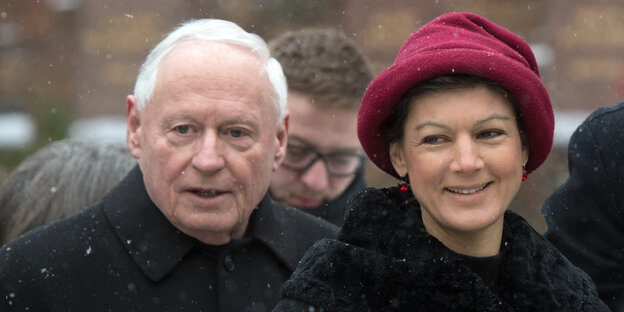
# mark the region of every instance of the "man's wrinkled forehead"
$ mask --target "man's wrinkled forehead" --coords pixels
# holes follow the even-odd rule
[[[164,69],[170,69],[185,73],[191,72],[199,66],[206,64],[211,64],[210,72],[219,73],[227,73],[232,70],[236,66],[243,66],[247,75],[255,75],[268,79],[263,59],[245,47],[233,44],[215,41],[205,42],[207,41],[189,40],[176,47],[164,56],[159,65],[157,76],[162,78]]]
[[[158,69],[156,83],[153,94],[152,100],[156,99],[160,93],[167,93],[173,84],[181,84],[209,90],[214,84],[215,79],[220,81],[221,87],[227,83],[228,88],[221,88],[234,96],[253,85],[262,85],[258,98],[258,103],[266,102],[275,107],[275,95],[265,68],[263,60],[257,55],[246,48],[232,44],[217,42],[207,42],[189,41],[177,47],[164,56]]]

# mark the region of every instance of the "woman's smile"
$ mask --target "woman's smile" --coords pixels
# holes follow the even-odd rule
[[[483,184],[476,187],[446,187],[445,190],[446,190],[453,193],[459,194],[463,194],[468,195],[473,194],[479,192],[483,190],[490,185],[491,181],[487,183]]]

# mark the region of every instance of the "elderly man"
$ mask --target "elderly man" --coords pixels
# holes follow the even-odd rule
[[[348,198],[365,187],[363,164],[364,157],[356,133],[357,113],[361,99],[368,84],[372,78],[372,72],[365,57],[355,44],[339,30],[309,28],[293,32],[288,32],[268,43],[273,55],[281,63],[288,81],[288,97],[290,120],[288,145],[284,161],[275,174],[270,187],[271,195],[279,201],[325,219],[339,226],[343,223],[345,205]]]
[[[0,311],[261,311],[269,310],[279,300],[279,286],[289,277],[303,253],[315,240],[337,234],[334,226],[302,212],[276,204],[266,195],[273,171],[277,169],[284,157],[287,139],[286,84],[279,63],[269,56],[268,47],[260,37],[246,32],[231,22],[216,20],[200,20],[184,24],[170,34],[151,51],[141,69],[132,95],[127,98],[127,141],[131,152],[140,164],[99,203],[76,216],[31,232],[5,245],[0,252]]]

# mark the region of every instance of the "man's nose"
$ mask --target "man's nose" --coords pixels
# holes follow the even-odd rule
[[[469,173],[483,168],[484,164],[482,157],[481,159],[480,150],[478,144],[470,137],[467,134],[466,136],[458,137],[455,143],[455,149],[452,162],[450,167],[453,171]]]
[[[319,158],[312,165],[312,166],[301,175],[301,179],[304,184],[310,189],[314,191],[321,191],[327,187],[329,178],[327,170],[327,166],[323,159]]]
[[[217,171],[224,167],[225,161],[223,154],[223,144],[215,133],[207,132],[201,139],[196,142],[196,146],[192,160],[193,167],[203,172],[210,172]]]

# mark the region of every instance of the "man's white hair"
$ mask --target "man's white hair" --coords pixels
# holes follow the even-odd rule
[[[164,56],[182,44],[189,41],[226,43],[244,47],[259,56],[264,62],[264,67],[274,91],[274,99],[278,114],[278,123],[282,120],[286,113],[287,107],[287,85],[285,77],[279,62],[270,56],[270,52],[266,43],[260,36],[247,32],[235,23],[217,19],[200,19],[184,22],[151,50],[141,67],[134,88],[134,94],[137,99],[139,111],[144,111],[147,104],[151,99],[156,84],[159,65]]]

